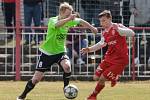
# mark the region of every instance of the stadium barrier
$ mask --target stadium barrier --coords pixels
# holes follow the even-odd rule
[[[45,39],[45,34],[47,33],[22,33],[19,35],[21,40],[20,41],[17,45],[16,41],[17,35],[14,34],[16,33],[0,33],[1,37],[0,42],[1,40],[0,49],[0,77],[1,77],[6,79],[6,77],[16,77],[17,73],[16,71],[17,65],[16,66],[17,61],[16,58],[20,59],[20,64],[18,67],[20,68],[19,73],[20,77],[22,77],[27,76],[25,77],[31,76],[34,74],[34,70],[40,53],[38,49],[39,45],[39,43],[33,41],[31,42],[27,45],[24,44],[25,40],[25,35],[29,35],[30,39],[32,35],[35,36],[37,42],[39,38],[39,35],[43,39]],[[150,33],[147,33],[146,29],[142,28],[143,31],[140,34],[136,33],[135,40],[136,40],[135,45],[133,38],[129,37],[127,40],[129,51],[129,64],[124,71],[120,77],[130,78],[134,79],[139,77],[146,78],[150,77],[150,65],[149,52],[150,48],[148,44],[149,42],[150,37]],[[99,50],[99,51],[91,53],[88,54],[83,57],[83,62],[77,62],[78,58],[82,58],[82,56],[79,52],[77,57],[76,58],[74,52],[71,52],[72,60],[71,58],[72,68],[72,77],[89,77],[91,78],[94,73],[96,68],[98,64],[102,59],[104,50]],[[89,41],[92,36],[91,44],[87,44],[92,45],[97,42],[97,38],[99,41],[100,39],[101,34],[99,33],[96,35],[92,35],[94,34],[90,33],[84,32],[86,33],[69,33],[68,35],[72,38],[74,38],[78,36],[79,42],[82,38],[83,37]],[[55,64],[51,67],[50,71],[45,73],[46,78],[47,77],[61,77],[62,75],[62,69],[56,64]],[[77,48],[79,48],[78,51],[82,48],[80,42],[79,43],[75,49],[74,46],[75,41],[73,40],[71,41],[72,45],[71,44],[72,51]],[[15,51],[17,46],[18,44],[20,47],[20,53]],[[7,39],[8,36],[11,35],[14,37],[11,39]],[[137,56],[138,60],[134,57],[137,53]],[[20,55],[20,58],[18,58],[18,55]],[[135,28],[134,28],[132,29],[139,30]]]

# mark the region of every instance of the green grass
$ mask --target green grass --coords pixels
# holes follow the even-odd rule
[[[102,92],[98,95],[98,99],[96,100],[150,100],[150,81],[140,82],[142,81],[137,82],[130,82],[122,83],[124,82],[118,83],[114,88],[110,87],[110,83],[108,82],[107,81],[106,86]],[[29,93],[26,100],[67,100],[64,96],[62,91],[63,83],[59,81],[55,81],[57,82],[40,82],[34,89],[34,90]],[[0,84],[0,100],[16,100],[16,98],[23,90],[26,84],[26,82],[3,81],[1,81]],[[85,100],[85,97],[87,97],[91,91],[92,91],[96,84],[96,82],[92,82],[84,81],[86,82],[76,81],[72,81],[71,83],[76,85],[79,89],[79,93],[77,98],[74,100]]]

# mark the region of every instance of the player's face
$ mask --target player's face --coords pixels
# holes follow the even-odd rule
[[[104,28],[108,28],[110,26],[111,22],[111,18],[107,18],[106,16],[101,16],[103,17],[99,18],[100,22],[100,25]]]
[[[65,10],[65,11],[61,13],[61,15],[63,18],[67,18],[68,17],[72,14],[72,10],[68,9]]]

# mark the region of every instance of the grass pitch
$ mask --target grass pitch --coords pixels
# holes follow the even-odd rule
[[[99,93],[97,100],[150,100],[150,81],[146,81],[140,82],[142,81],[138,81],[134,82],[125,82],[118,83],[114,88],[110,87],[110,83],[108,82],[107,81],[106,86],[101,93],[100,95]],[[64,96],[62,88],[63,86],[63,82],[59,81],[55,81],[57,82],[40,82],[28,95],[26,99],[27,100],[67,100]],[[26,84],[26,82],[3,81],[1,81],[0,84],[0,100],[16,100],[16,98],[23,90]],[[97,82],[92,82],[84,81],[86,82],[76,81],[72,81],[71,83],[76,85],[79,89],[79,93],[77,98],[73,100],[85,100],[85,99],[93,89],[95,87],[96,83]]]

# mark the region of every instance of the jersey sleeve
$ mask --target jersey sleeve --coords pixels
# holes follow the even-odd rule
[[[119,23],[118,26],[122,28],[126,28],[123,24]]]
[[[68,22],[67,25],[70,27],[74,27],[80,24],[81,20],[80,18],[76,18],[73,20]]]
[[[55,26],[57,22],[58,21],[53,18],[50,18],[48,24],[48,28],[55,28]]]
[[[93,52],[99,50],[99,49],[104,47],[108,44],[105,43],[105,39],[101,34],[101,40],[97,43],[94,45],[90,47],[90,52]]]
[[[105,41],[105,39],[103,35],[101,35],[101,39],[100,44],[103,45],[104,45]]]
[[[134,31],[128,28],[121,24],[119,24],[118,29],[119,34],[122,36],[134,36],[135,32],[134,34]]]

